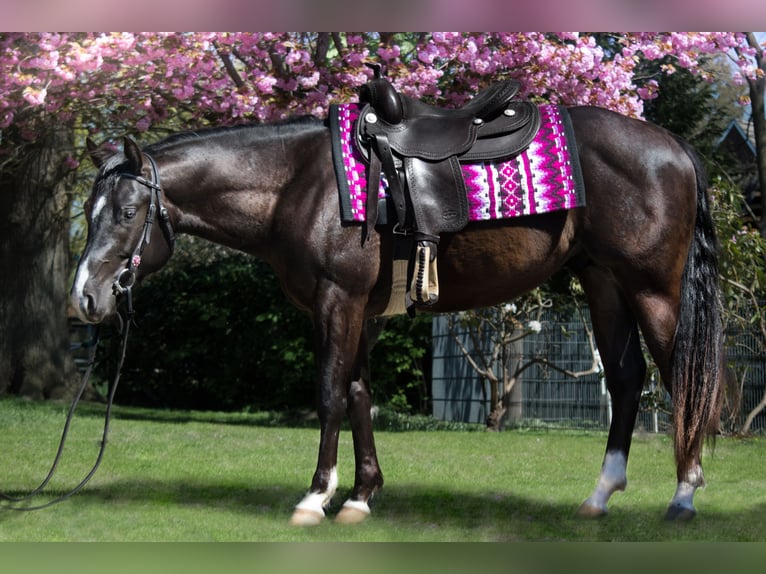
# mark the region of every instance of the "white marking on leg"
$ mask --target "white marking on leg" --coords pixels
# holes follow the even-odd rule
[[[622,491],[626,488],[627,482],[626,472],[627,460],[624,454],[620,451],[608,451],[605,456],[598,483],[594,491],[588,499],[583,503],[583,507],[587,506],[596,509],[605,514],[607,511],[607,503],[612,494],[617,491]]]
[[[694,464],[687,473],[683,480],[679,481],[674,495],[670,503],[670,508],[684,509],[693,514],[696,512],[693,502],[696,489],[705,485],[702,467],[698,464]]]
[[[670,504],[671,506],[675,506],[691,510],[694,510],[693,499],[697,486],[694,485],[685,481],[678,482],[677,488]]]
[[[368,515],[371,513],[368,503],[364,501],[353,500],[349,499],[344,502],[343,508],[348,508],[360,511]]]
[[[296,510],[304,510],[324,516],[324,510],[329,504],[337,488],[338,482],[337,470],[334,466],[330,472],[330,477],[327,489],[322,492],[309,492],[296,506]]]
[[[336,523],[352,525],[360,523],[366,520],[370,516],[371,512],[367,502],[358,500],[349,500],[351,499],[345,501],[335,520]]]

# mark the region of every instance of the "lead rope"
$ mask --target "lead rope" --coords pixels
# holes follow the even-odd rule
[[[53,476],[61,458],[74,413],[90,378],[95,361],[99,340],[97,334],[90,362],[83,376],[79,389],[71,404],[53,463],[48,473],[39,486],[24,496],[16,498],[0,491],[0,499],[6,501],[0,506],[3,510],[28,511],[43,509],[66,500],[81,490],[95,474],[100,465],[104,455],[111,417],[111,412],[114,399],[126,353],[127,344],[131,321],[129,316],[125,321],[120,316],[122,328],[122,338],[120,354],[113,381],[109,392],[101,443],[96,461],[91,469],[82,481],[68,492],[46,503],[34,506],[17,506],[21,503],[29,501],[41,493]]]

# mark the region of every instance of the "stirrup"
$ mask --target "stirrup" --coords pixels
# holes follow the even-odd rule
[[[409,296],[412,303],[419,305],[424,305],[429,306],[435,304],[439,298],[439,288],[436,251],[434,243],[429,241],[419,241],[416,246],[416,250],[414,260],[414,267]]]

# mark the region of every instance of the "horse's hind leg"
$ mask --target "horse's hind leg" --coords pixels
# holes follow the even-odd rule
[[[635,297],[637,312],[646,343],[659,371],[664,385],[673,394],[673,385],[668,383],[672,378],[671,366],[673,347],[678,321],[678,298],[659,292],[643,291],[641,295]],[[701,445],[692,445],[693,454],[684,462],[677,460],[677,487],[666,514],[666,520],[689,520],[697,514],[692,500],[697,489],[705,484],[700,458]]]
[[[672,391],[671,363],[679,310],[678,289],[668,286],[643,284],[638,276],[623,282],[624,290],[616,285],[610,275],[593,267],[585,270],[580,277],[587,294],[592,316],[594,332],[603,362],[608,386],[613,402],[613,417],[599,483],[594,492],[581,506],[579,514],[589,516],[604,515],[607,510],[607,501],[614,491],[624,489],[627,482],[625,469],[646,370],[636,327],[638,322],[648,348],[667,388]],[[696,514],[693,499],[696,489],[704,485],[704,480],[698,445],[692,445],[693,453],[685,464],[679,462],[677,470],[677,487],[665,518],[676,520],[690,519]]]
[[[614,492],[624,490],[627,484],[626,468],[640,397],[646,374],[646,364],[642,354],[636,320],[621,291],[610,274],[595,266],[591,266],[580,272],[579,276],[588,299],[596,342],[602,359],[608,389],[612,399],[612,417],[605,454],[597,486],[591,495],[577,511],[580,516],[592,517],[606,515],[608,499]]]

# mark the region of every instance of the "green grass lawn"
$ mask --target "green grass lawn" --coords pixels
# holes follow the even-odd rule
[[[45,510],[30,512],[0,511],[0,541],[708,541],[766,541],[766,439],[718,439],[713,456],[707,451],[704,462],[708,486],[695,496],[699,516],[689,524],[669,524],[663,521],[664,511],[676,485],[670,438],[659,435],[636,435],[628,468],[628,491],[613,496],[609,517],[593,521],[577,519],[573,514],[595,485],[605,444],[604,432],[512,431],[501,433],[438,431],[376,432],[376,442],[387,485],[372,503],[372,517],[362,525],[342,526],[329,522],[306,530],[287,525],[292,509],[309,486],[317,454],[318,429],[272,425],[257,415],[157,411],[117,408],[104,461],[94,479],[74,498]],[[51,465],[67,406],[0,399],[0,490],[19,494],[36,486]],[[100,442],[102,408],[86,405],[76,418],[62,465],[47,491],[58,494],[77,483],[91,467]],[[339,489],[329,514],[334,515],[354,482],[351,434],[345,430],[340,438]]]

